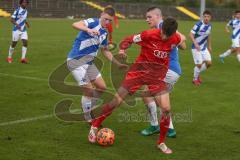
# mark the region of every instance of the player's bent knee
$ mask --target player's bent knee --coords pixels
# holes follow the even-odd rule
[[[27,41],[23,41],[23,46],[25,47],[29,46],[28,45]]]
[[[207,68],[211,67],[212,63],[213,62],[210,61],[206,62],[206,64]]]
[[[154,99],[151,97],[143,97],[143,100],[146,105],[152,102],[154,102]]]
[[[202,64],[196,64],[196,65],[200,70],[202,66]]]
[[[169,106],[162,106],[161,108],[162,112],[170,112],[171,111],[171,107]]]
[[[12,41],[11,47],[14,48],[15,48],[17,44],[18,43],[14,41],[13,43]]]

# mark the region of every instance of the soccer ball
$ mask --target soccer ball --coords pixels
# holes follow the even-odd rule
[[[115,135],[113,131],[111,129],[107,128],[102,128],[102,129],[98,131],[97,136],[97,140],[98,144],[102,145],[103,146],[108,146],[113,144],[115,139]]]

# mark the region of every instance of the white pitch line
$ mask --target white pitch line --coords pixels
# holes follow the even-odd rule
[[[13,121],[5,122],[0,123],[0,126],[5,126],[17,124],[30,122],[33,121],[41,120],[54,117],[55,115],[56,114],[48,114],[50,115],[45,115],[33,117],[24,119],[17,120]],[[80,109],[75,109],[70,111],[72,112],[70,113],[75,113],[81,111]],[[62,112],[64,113],[58,113],[57,115],[60,115],[65,113],[67,112]]]
[[[0,126],[5,126],[12,125],[16,124],[29,122],[32,121],[40,120],[50,118],[54,116],[55,115],[43,115],[45,116],[41,116],[29,118],[23,119],[12,121],[0,123]]]
[[[17,78],[26,79],[34,80],[43,81],[48,81],[48,79],[39,78],[35,77],[23,76],[11,74],[4,73],[0,73],[0,75],[5,76]]]

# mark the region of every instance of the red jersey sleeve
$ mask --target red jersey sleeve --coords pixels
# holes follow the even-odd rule
[[[130,36],[131,37],[127,37],[122,41],[121,42],[119,46],[121,50],[124,50],[130,47],[132,43],[135,43],[141,45],[141,43],[144,43],[144,41],[147,41],[149,37],[150,33],[149,35],[149,31],[143,31],[142,33]]]

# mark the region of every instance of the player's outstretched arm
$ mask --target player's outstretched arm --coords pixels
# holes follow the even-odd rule
[[[120,50],[119,48],[119,54],[122,58],[126,58],[127,57],[126,52],[127,49],[131,47],[132,43],[136,43],[134,41],[134,37],[138,36],[137,35],[133,35],[129,37],[127,37],[123,40],[121,42],[119,45]],[[140,38],[140,35],[139,36]]]
[[[78,21],[80,22],[76,22],[72,24],[73,28],[75,28],[75,29],[87,32],[91,35],[99,35],[100,34],[98,30],[88,28],[83,21]]]
[[[149,38],[150,36],[151,38],[151,34],[149,34],[149,30],[145,30],[147,31],[144,31],[139,34],[137,34],[127,37],[122,41],[121,42],[119,46],[120,50],[119,51],[120,56],[122,57],[126,57],[126,51],[125,53],[126,49],[127,49],[131,47],[132,43],[137,43],[135,44],[141,45],[141,43],[148,40]]]
[[[109,48],[103,48],[102,50],[104,55],[108,60],[112,62],[116,65],[117,65],[119,69],[127,69],[128,67],[128,65],[120,63],[117,59],[114,58],[112,54],[108,49]]]

